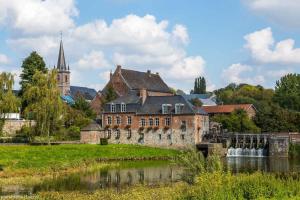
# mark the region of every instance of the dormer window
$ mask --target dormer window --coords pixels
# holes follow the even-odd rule
[[[176,103],[175,106],[175,114],[182,114],[183,112],[183,110],[184,104],[180,103]]]
[[[171,113],[171,109],[172,105],[170,104],[162,104],[162,114],[170,114]]]
[[[126,104],[125,103],[121,103],[121,112],[126,112]]]
[[[110,109],[112,113],[115,113],[116,111],[116,105],[114,104],[112,104],[110,105],[111,109]]]

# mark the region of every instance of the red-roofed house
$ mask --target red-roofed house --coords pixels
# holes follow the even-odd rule
[[[235,104],[233,105],[226,105],[208,106],[204,106],[202,107],[204,111],[208,113],[211,116],[213,116],[217,114],[229,114],[238,109],[242,109],[246,111],[250,119],[254,117],[256,113],[256,109],[253,104]]]

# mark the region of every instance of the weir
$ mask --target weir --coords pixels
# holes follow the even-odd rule
[[[227,149],[228,147],[227,153],[227,157],[262,157],[269,156],[286,157],[288,156],[289,142],[289,136],[274,134],[251,134],[233,133],[231,134],[227,134],[223,136],[223,141],[225,141]]]

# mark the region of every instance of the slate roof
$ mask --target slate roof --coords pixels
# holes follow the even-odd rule
[[[94,121],[92,121],[89,125],[81,129],[81,131],[100,131],[101,129],[100,125],[96,122]]]
[[[63,46],[62,39],[60,42],[59,54],[58,56],[57,69],[60,71],[65,71],[69,70],[66,65]]]
[[[133,94],[127,96],[121,97],[113,101],[106,104],[104,108],[105,112],[110,112],[110,107],[111,103],[117,104],[116,105],[116,113],[119,113],[121,109],[120,103],[125,103],[126,105],[126,112],[134,112],[137,114],[142,114],[140,115],[149,114],[162,114],[162,105],[165,104],[169,104],[172,106],[171,109],[172,114],[175,114],[175,104],[183,104],[184,106],[181,114],[200,114],[205,115],[207,114],[204,110],[200,108],[196,108],[190,103],[182,96],[178,95],[172,96],[148,96],[145,101],[143,105],[141,103],[141,99],[139,96],[135,96],[135,98]]]
[[[171,92],[168,86],[161,78],[159,74],[154,74],[149,71],[150,72],[142,72],[131,70],[125,69],[121,69],[121,74],[130,88],[134,90],[146,89],[149,91],[163,92],[167,93],[171,93]]]
[[[142,107],[139,109],[138,114],[162,114],[162,104],[169,104],[173,107],[171,107],[171,112],[175,114],[175,104],[183,104],[184,106],[181,114],[197,114],[195,113],[202,114],[208,114],[201,109],[198,109],[191,105],[184,97],[179,95],[174,95],[176,96],[148,96]]]
[[[246,111],[250,109],[252,106],[255,110],[255,106],[254,108],[253,104],[237,104],[233,105],[225,105],[209,106],[204,106],[202,107],[204,111],[210,114],[226,113],[230,113],[237,109],[242,109]]]
[[[89,101],[93,100],[97,93],[95,89],[84,87],[74,86],[70,86],[70,96],[71,94],[72,98],[74,98],[79,94],[83,96],[86,100],[91,100]]]

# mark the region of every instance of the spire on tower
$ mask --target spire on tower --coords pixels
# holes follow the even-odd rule
[[[67,69],[65,59],[63,45],[62,39],[61,38],[60,45],[59,53],[58,57],[57,68],[59,71],[66,71]]]

